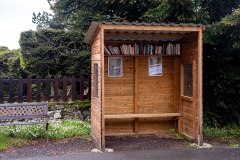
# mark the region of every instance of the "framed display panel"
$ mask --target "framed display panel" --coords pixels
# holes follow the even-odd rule
[[[96,63],[94,63],[94,97],[98,98],[98,64]]]
[[[192,97],[193,95],[193,79],[192,68],[192,64],[184,64],[183,67],[183,96]]]
[[[162,57],[149,57],[148,60],[148,66],[149,76],[162,76]]]
[[[108,77],[121,77],[123,74],[123,69],[122,64],[123,66],[122,61],[122,57],[108,57]]]

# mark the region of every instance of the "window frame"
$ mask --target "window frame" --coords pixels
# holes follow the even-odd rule
[[[93,87],[94,87],[93,90],[93,97],[95,98],[99,98],[99,94],[98,91],[99,93],[98,89],[99,90],[98,86],[99,82],[99,64],[98,63],[94,63],[93,67],[94,65],[94,71],[93,69],[94,73],[94,75],[93,84],[94,82]]]
[[[182,73],[181,75],[182,79],[181,77],[182,81],[182,86],[181,84],[182,88],[181,86],[182,90],[181,95],[184,97],[188,97],[192,98],[193,96],[193,64],[182,64]],[[186,78],[185,75],[186,70],[185,70],[186,68],[185,67],[186,65],[190,65],[191,67],[191,73],[189,72],[191,75],[191,84],[189,88],[191,88],[191,91],[185,91],[186,87],[184,86],[188,83],[185,83],[186,80],[184,79]],[[191,94],[186,94],[184,93],[188,92]]]

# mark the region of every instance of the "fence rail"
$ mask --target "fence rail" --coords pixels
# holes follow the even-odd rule
[[[6,102],[10,103],[17,102],[21,103],[22,102],[31,102],[36,101],[34,102],[47,101],[57,101],[62,100],[60,101],[79,100],[90,99],[91,93],[90,94],[91,86],[91,81],[90,76],[82,76],[78,78],[74,76],[70,77],[63,76],[62,78],[55,76],[52,78],[47,76],[43,79],[37,76],[34,80],[30,75],[27,79],[23,79],[20,77],[17,79],[10,77],[8,79],[4,79],[0,77],[0,103],[4,103]]]

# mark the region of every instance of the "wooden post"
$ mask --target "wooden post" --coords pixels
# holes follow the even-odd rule
[[[173,76],[174,80],[174,112],[179,113],[180,113],[180,105],[179,107],[180,103],[179,104],[180,96],[180,89],[179,91],[180,86],[178,85],[180,85],[179,80],[180,82],[179,73],[180,65],[179,61],[179,57],[175,56],[174,57],[174,78]],[[181,126],[180,125],[180,121],[179,118],[176,119],[178,120],[177,127]],[[180,131],[178,128],[178,132],[180,133]]]
[[[41,100],[41,79],[38,75],[38,77],[36,77],[36,98],[37,102],[40,102]]]
[[[105,78],[104,73],[104,63],[105,65],[104,58],[104,30],[103,26],[101,26],[100,31],[100,38],[101,46],[100,44],[101,64],[101,93],[102,101],[101,108],[101,122],[102,120],[101,126],[102,130],[101,137],[102,141],[101,145],[101,149],[104,149],[105,147],[105,121],[104,117],[105,113],[105,88],[104,83],[105,85],[104,78]]]
[[[22,77],[19,77],[18,84],[18,102],[21,103],[23,102],[23,81]]]
[[[138,79],[139,75],[139,57],[136,57],[134,58],[135,62],[135,74],[134,78],[135,76],[134,86],[135,90],[134,91],[134,113],[137,114],[138,114],[138,83],[139,83],[138,81],[139,77]],[[134,129],[135,133],[138,133],[139,131],[139,120],[137,117],[134,121]]]
[[[80,76],[80,100],[84,100],[84,77],[82,76]]]
[[[65,76],[63,76],[63,81],[62,79],[63,83],[63,99],[64,101],[68,101],[67,88],[67,77]]]
[[[202,37],[203,27],[198,33],[198,113],[199,111],[198,115],[199,119],[198,128],[198,144],[202,146],[203,144],[202,126],[203,125],[202,116],[203,116],[202,111],[203,107],[202,109]]]
[[[71,88],[72,96],[72,100],[73,102],[76,98],[76,80],[75,76],[72,76],[71,83]]]
[[[197,64],[196,60],[193,60],[193,67],[192,71],[193,79],[193,134],[195,142],[197,142],[198,138],[198,134],[197,119],[198,119],[197,116]]]
[[[58,76],[54,76],[54,100],[57,101],[59,100],[59,77]]]
[[[4,78],[0,77],[0,103],[4,103],[4,90],[3,79]]]
[[[45,79],[45,100],[48,101],[50,100],[51,89],[50,78],[48,75]]]
[[[31,76],[28,76],[27,83],[27,102],[32,102],[32,80]]]
[[[179,112],[181,113],[181,117],[179,119],[178,126],[179,124],[178,128],[178,132],[181,133],[182,133],[183,129],[183,117],[182,119],[183,115],[183,110],[182,101],[181,97],[183,93],[183,81],[184,83],[183,78],[183,69],[182,60],[179,60],[182,62],[179,64],[180,70],[180,78],[179,80],[181,81],[177,84],[179,84],[179,87],[180,91],[179,92],[180,96],[179,94],[180,99],[179,108]]]
[[[10,103],[14,102],[14,82],[12,77],[10,77],[8,81],[9,85],[9,97],[8,102]]]

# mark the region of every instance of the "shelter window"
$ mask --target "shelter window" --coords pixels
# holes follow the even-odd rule
[[[183,67],[183,95],[185,96],[192,97],[193,93],[193,79],[192,68],[192,64],[184,64]]]
[[[97,97],[98,99],[98,63],[94,63],[94,97]]]

